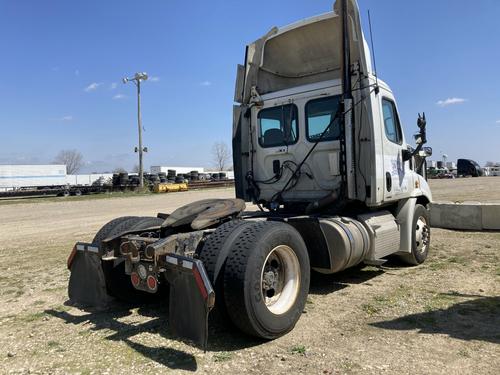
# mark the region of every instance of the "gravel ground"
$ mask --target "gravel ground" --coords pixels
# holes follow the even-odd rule
[[[438,201],[455,201],[459,202],[468,201],[493,202],[500,203],[500,176],[492,176],[488,177],[467,178],[447,179],[430,179],[429,182],[433,196],[433,200]]]
[[[69,274],[65,266],[66,258],[75,240],[89,241],[100,226],[114,217],[125,215],[155,215],[157,211],[169,212],[179,205],[202,198],[233,196],[231,188],[218,190],[112,199],[11,204],[0,207],[0,273],[0,373],[108,374],[194,372],[213,374],[238,373],[371,374],[375,373],[476,374],[497,374],[500,363],[500,233],[482,233],[433,230],[432,249],[428,260],[423,266],[407,268],[392,260],[381,267],[362,266],[331,276],[314,275],[305,311],[294,330],[282,338],[270,342],[255,340],[224,326],[217,318],[211,321],[209,347],[207,353],[186,343],[173,339],[169,333],[166,304],[132,307],[117,304],[107,311],[85,312],[65,304],[67,299],[66,288]]]

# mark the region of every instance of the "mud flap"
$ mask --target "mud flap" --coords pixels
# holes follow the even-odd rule
[[[110,302],[111,298],[107,293],[105,279],[101,263],[101,253],[99,248],[91,244],[83,243],[76,243],[68,259],[68,268],[71,271],[68,288],[68,295],[71,302],[80,305],[92,307],[105,307]]]
[[[191,340],[202,347],[206,350],[208,339],[208,317],[210,312],[214,305],[215,299],[215,294],[207,275],[202,262],[200,260],[173,254],[166,255],[166,277],[170,285],[169,316],[169,324],[171,332],[175,335],[183,338]]]

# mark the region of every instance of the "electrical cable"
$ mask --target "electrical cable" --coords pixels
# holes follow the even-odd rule
[[[300,176],[300,169],[302,166],[312,153],[321,140],[322,140],[332,125],[339,117],[339,115],[345,116],[345,115],[354,110],[355,107],[364,100],[367,98],[363,96],[359,101],[355,103],[352,107],[340,114],[340,106],[338,109],[334,117],[330,122],[310,149],[303,159],[298,165],[291,177],[288,180],[282,190],[274,194],[271,199],[271,203],[275,202],[276,199],[281,197],[283,193],[289,190],[294,187],[298,183],[298,178],[297,174],[298,172]],[[293,179],[297,179],[297,180],[289,189],[288,187],[290,183]],[[371,90],[369,94],[370,95],[377,88]]]

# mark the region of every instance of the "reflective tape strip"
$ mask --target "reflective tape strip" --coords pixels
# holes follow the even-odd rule
[[[193,263],[189,261],[183,260],[182,262],[182,266],[185,268],[192,269],[193,267]]]
[[[193,270],[195,281],[202,296],[204,300],[206,300],[208,296],[208,293],[206,288],[202,279],[202,277],[197,267],[196,266]]]
[[[79,245],[76,245],[76,250],[80,251],[84,251],[85,250],[85,246],[81,244],[77,244]]]
[[[94,253],[98,253],[99,251],[100,250],[96,247],[92,246],[87,246],[87,250]]]
[[[166,256],[166,262],[176,265],[178,264],[177,258],[172,257],[170,256]]]

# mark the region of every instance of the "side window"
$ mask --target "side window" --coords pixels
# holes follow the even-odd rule
[[[390,141],[398,144],[402,143],[401,129],[397,113],[395,106],[393,102],[387,99],[382,99],[382,107],[384,123],[385,132],[386,136]]]
[[[296,143],[298,138],[298,112],[297,107],[293,104],[286,105],[263,109],[258,113],[259,135],[259,144],[263,147],[268,147],[285,146]]]
[[[307,103],[305,108],[306,116],[306,136],[309,141],[313,142],[317,141],[326,128],[334,118],[337,112],[340,100],[340,96],[331,96],[312,100]],[[321,141],[325,141],[338,140],[340,135],[340,119],[336,119],[325,134]]]

